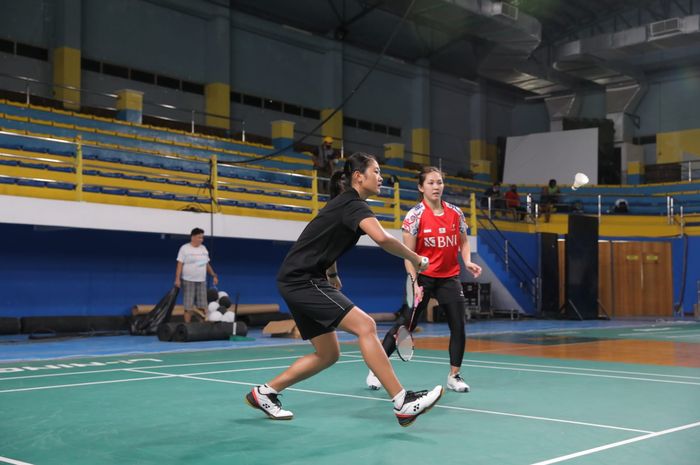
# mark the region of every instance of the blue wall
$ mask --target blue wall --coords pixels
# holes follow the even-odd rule
[[[0,314],[4,316],[107,315],[128,315],[133,304],[155,304],[173,285],[177,250],[189,237],[142,233],[75,229],[35,228],[31,226],[0,224],[3,237],[11,238],[12,246],[3,248],[0,257]],[[279,303],[285,312],[287,308],[277,293],[275,275],[291,243],[223,238],[216,238],[212,248],[211,237],[204,241],[212,255],[212,263],[221,280],[219,288],[233,294],[240,291],[240,303]],[[340,260],[339,267],[346,294],[364,310],[376,312],[391,312],[401,307],[404,275],[402,261],[374,247],[357,247]]]
[[[700,236],[688,237],[687,262],[687,270],[683,303],[683,311],[688,315],[693,313],[693,305],[697,302],[698,294],[697,283],[700,279]],[[680,299],[680,293],[683,282],[682,278],[684,247],[683,238],[631,238],[627,237],[621,238],[601,237],[602,240],[649,241],[666,241],[672,244],[674,310]],[[516,248],[523,257],[536,272],[539,267],[539,258],[540,252],[538,235],[525,233],[504,232],[503,232],[511,245]]]

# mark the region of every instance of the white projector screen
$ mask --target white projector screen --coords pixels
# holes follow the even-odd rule
[[[524,136],[507,138],[505,162],[503,177],[503,184],[529,184],[546,185],[550,179],[556,179],[560,186],[572,185],[575,174],[579,172],[585,173],[589,178],[591,184],[598,184],[598,128],[588,128],[586,129],[531,134]]]

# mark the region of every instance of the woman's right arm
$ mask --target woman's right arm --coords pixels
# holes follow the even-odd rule
[[[403,240],[404,245],[412,251],[415,251],[416,247],[416,237],[404,231],[402,234]],[[408,260],[405,260],[405,266],[407,273],[411,274],[415,280],[417,277],[417,273],[416,268],[412,262]]]
[[[422,258],[412,250],[404,245],[398,240],[386,232],[386,231],[375,217],[369,217],[364,219],[359,223],[359,227],[376,243],[385,251],[410,262],[416,270],[421,271],[428,267],[422,264]]]

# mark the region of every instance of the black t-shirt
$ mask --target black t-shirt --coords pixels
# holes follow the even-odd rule
[[[363,219],[375,216],[369,207],[366,201],[362,200],[356,190],[352,188],[329,201],[306,227],[285,258],[277,275],[277,280],[284,282],[293,282],[325,277],[325,272],[338,258],[355,245],[364,232],[359,228],[359,224]]]

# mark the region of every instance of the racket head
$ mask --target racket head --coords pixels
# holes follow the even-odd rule
[[[411,274],[407,274],[405,287],[406,299],[406,303],[409,309],[413,310],[415,306],[415,293],[414,280]]]
[[[396,335],[396,345],[397,353],[400,359],[404,361],[409,361],[412,359],[414,352],[414,343],[413,338],[409,330],[405,325],[401,325],[398,329]]]

